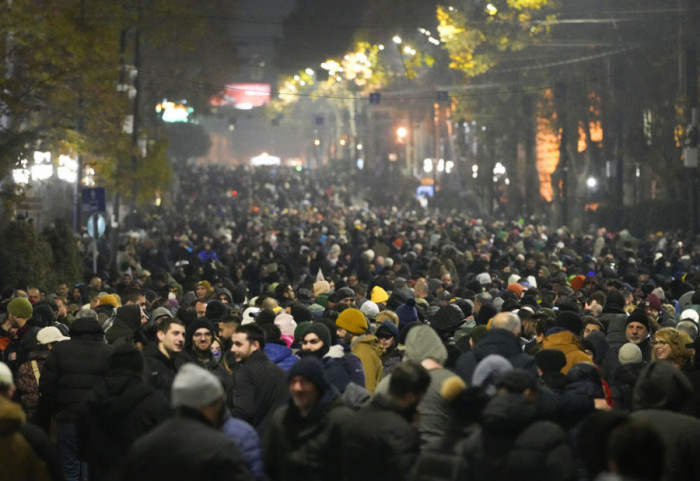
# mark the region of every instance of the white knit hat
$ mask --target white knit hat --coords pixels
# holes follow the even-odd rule
[[[618,360],[621,365],[640,363],[643,361],[642,354],[640,348],[635,344],[631,343],[627,343],[620,347],[618,355]]]

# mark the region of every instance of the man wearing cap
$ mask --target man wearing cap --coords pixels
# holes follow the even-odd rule
[[[77,481],[86,475],[86,468],[77,457],[76,446],[76,430],[75,425],[78,407],[95,385],[102,381],[109,368],[109,359],[114,347],[105,343],[104,333],[97,320],[88,318],[79,318],[70,327],[71,339],[56,344],[50,352],[40,372],[40,394],[45,399],[56,422],[57,444],[67,481]]]
[[[33,306],[26,298],[20,297],[16,297],[9,302],[7,306],[7,317],[11,328],[16,329],[15,337],[6,349],[6,357],[5,361],[13,372],[16,372],[19,367],[26,359],[29,352],[35,349],[36,345],[36,335],[41,328],[37,326],[32,326],[29,321],[32,317],[33,313]]]
[[[288,385],[290,400],[287,405],[280,408],[273,415],[265,447],[265,463],[270,481],[300,481],[333,479],[338,476],[343,439],[341,432],[353,412],[345,406],[326,379],[324,366],[320,360],[314,357],[306,357],[296,362],[289,372]]]
[[[204,368],[216,376],[221,383],[228,398],[232,389],[232,379],[230,375],[226,370],[212,354],[211,347],[215,334],[213,325],[209,320],[203,319],[195,319],[187,330],[187,336],[185,342],[185,348],[175,360],[175,364],[178,369],[184,364],[189,362],[194,363]]]
[[[11,401],[15,391],[15,386],[12,373],[7,365],[0,362],[0,427],[0,446],[2,446],[2,479],[15,480],[43,479],[57,481],[64,480],[60,461],[55,449],[44,432],[36,426],[26,422],[25,416],[20,405]]]
[[[225,403],[225,393],[218,379],[206,370],[189,362],[181,368],[173,382],[171,396],[171,405],[176,411],[176,415],[136,441],[126,461],[123,479],[185,481],[206,479],[251,481],[255,479],[248,469],[235,443],[219,430]]]
[[[337,333],[338,339],[348,345],[353,353],[359,358],[362,363],[365,375],[365,387],[370,394],[373,393],[377,385],[383,376],[383,369],[381,359],[382,350],[381,345],[377,337],[373,334],[367,334],[368,324],[365,316],[360,310],[353,308],[347,308],[340,314],[336,320]]]
[[[19,400],[27,416],[27,420],[34,423],[47,428],[49,424],[48,420],[42,420],[36,419],[36,415],[39,405],[40,400],[39,389],[40,371],[44,363],[55,343],[71,339],[63,335],[57,327],[53,326],[49,326],[41,329],[37,334],[37,349],[29,352],[27,361],[19,367],[17,377],[17,391],[19,396]]]
[[[251,424],[259,433],[263,440],[274,411],[288,400],[286,385],[287,373],[268,358],[264,351],[265,343],[265,334],[261,327],[254,323],[240,326],[232,336],[233,343],[232,350],[237,361],[240,365],[233,377],[233,396],[231,414]]]

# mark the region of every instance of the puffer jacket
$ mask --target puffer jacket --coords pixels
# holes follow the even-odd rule
[[[581,347],[578,338],[571,332],[562,328],[556,327],[547,332],[543,340],[542,345],[542,349],[557,349],[564,353],[567,361],[566,365],[561,370],[562,374],[567,374],[574,365],[581,362],[593,363],[592,357],[584,352]]]
[[[70,329],[71,339],[56,344],[47,358],[41,370],[40,393],[49,400],[52,412],[58,422],[74,423],[78,407],[92,389],[103,380],[109,368],[109,360],[114,347],[105,343],[102,329],[96,320],[84,318],[75,320]]]

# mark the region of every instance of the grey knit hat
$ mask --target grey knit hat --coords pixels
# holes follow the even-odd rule
[[[187,363],[182,366],[175,377],[172,387],[172,407],[184,407],[197,408],[210,405],[216,400],[224,397],[224,390],[218,378],[203,368],[191,363]]]
[[[640,363],[643,361],[641,349],[638,346],[632,343],[627,343],[620,347],[618,354],[618,360],[621,365]]]

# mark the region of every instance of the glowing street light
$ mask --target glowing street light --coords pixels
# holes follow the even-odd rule
[[[591,176],[586,180],[586,184],[589,189],[594,189],[597,187],[597,183],[598,183],[596,178]]]
[[[400,45],[402,42],[402,40],[400,36],[396,35],[392,38],[392,40],[395,44]]]

